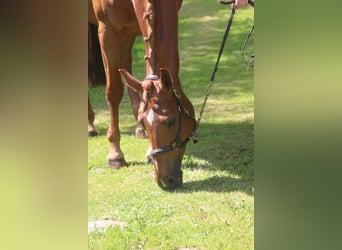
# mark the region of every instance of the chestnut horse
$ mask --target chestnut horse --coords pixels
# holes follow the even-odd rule
[[[161,188],[174,188],[180,186],[183,181],[181,165],[187,142],[195,136],[196,121],[194,117],[194,110],[193,106],[182,90],[179,75],[178,26],[178,11],[183,0],[92,0],[89,9],[91,13],[89,19],[98,23],[98,33],[106,75],[106,96],[110,111],[110,124],[107,135],[110,145],[110,149],[107,159],[109,165],[118,168],[127,165],[122,151],[120,147],[119,114],[119,105],[123,95],[123,86],[121,78],[125,81],[128,87],[135,92],[131,95],[134,110],[137,114],[138,124],[143,125],[147,132],[149,145],[148,156],[153,159],[155,178]],[[146,76],[143,81],[139,81],[131,75],[132,56],[131,51],[135,38],[138,34],[144,36],[145,50]],[[143,100],[138,99],[139,92]]]

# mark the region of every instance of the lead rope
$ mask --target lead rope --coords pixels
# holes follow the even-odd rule
[[[254,52],[251,53],[249,57],[249,60],[246,59],[245,50],[248,42],[250,38],[250,37],[254,31],[254,24],[251,29],[246,38],[241,51],[242,58],[244,62],[247,66],[249,68],[253,68],[254,66]]]
[[[231,25],[232,25],[233,19],[235,13],[235,9],[233,6],[231,12],[227,25],[220,48],[216,62],[216,63],[213,70],[207,90],[200,112],[199,116],[197,120],[197,124],[196,127],[198,127],[202,118],[205,107],[209,96],[211,91],[212,86],[213,86],[216,73],[218,69],[218,65],[225,46],[225,44],[227,40]],[[232,1],[228,3],[220,1],[221,4],[230,4],[234,2],[235,1]]]
[[[199,125],[202,118],[205,107],[213,85],[214,83],[215,76],[218,69],[218,65],[225,46],[228,36],[233,20],[235,12],[235,8],[233,6],[231,12],[227,25],[223,38],[218,55],[217,59],[208,87],[200,112],[198,119],[197,118],[196,129],[197,129]],[[219,0],[220,3],[226,5],[231,4],[235,2],[234,0],[232,1],[225,2],[224,0]],[[248,0],[248,3],[254,7],[254,2],[250,0]]]

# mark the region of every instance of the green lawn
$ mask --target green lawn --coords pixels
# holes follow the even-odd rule
[[[183,165],[183,186],[171,192],[160,189],[153,177],[153,166],[146,163],[147,140],[136,140],[134,136],[135,123],[126,90],[125,95],[120,107],[121,146],[130,167],[116,171],[106,167],[106,157],[109,147],[106,137],[109,115],[103,87],[89,89],[90,98],[96,114],[95,124],[100,136],[88,139],[88,212],[89,220],[111,219],[120,222],[124,226],[113,226],[104,231],[100,230],[90,233],[88,245],[91,249],[254,249],[254,177],[253,173],[254,159],[254,118],[253,69],[248,69],[241,59],[240,48],[253,22],[253,7],[237,10],[229,38],[220,63],[215,82],[204,113],[198,132],[200,142],[196,144],[188,143]],[[185,92],[194,105],[197,115],[200,110],[214,65],[230,11],[230,7],[221,5],[216,1],[198,0],[185,0],[179,15],[180,78]],[[142,80],[145,72],[142,38],[138,38],[134,50],[133,74]],[[252,40],[249,48],[254,48]]]

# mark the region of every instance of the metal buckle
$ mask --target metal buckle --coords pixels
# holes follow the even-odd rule
[[[194,132],[193,131],[191,138],[189,139],[192,139],[193,143],[196,144],[200,141],[199,140],[197,134]]]
[[[154,75],[153,74],[149,75],[146,75],[144,79],[145,80],[158,80],[160,77],[158,75]]]

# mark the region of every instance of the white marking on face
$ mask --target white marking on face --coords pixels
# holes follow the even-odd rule
[[[151,109],[148,114],[147,116],[147,120],[151,126],[152,126],[152,125],[154,118],[154,113],[152,109]]]

